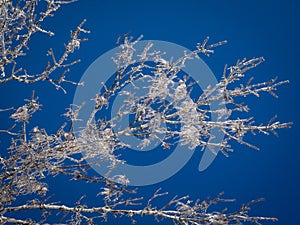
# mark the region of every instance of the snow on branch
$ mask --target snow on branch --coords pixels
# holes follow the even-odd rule
[[[1,1],[0,6],[0,21],[1,25],[0,30],[0,83],[4,83],[13,80],[24,83],[32,83],[40,81],[47,81],[52,84],[58,89],[64,90],[61,85],[63,83],[70,83],[75,84],[75,82],[66,79],[66,74],[70,71],[70,67],[81,60],[77,60],[69,62],[67,57],[77,49],[79,49],[81,43],[88,39],[79,37],[83,33],[89,33],[89,31],[84,29],[83,27],[85,20],[78,25],[74,32],[71,31],[69,42],[65,46],[65,50],[63,54],[59,56],[56,56],[52,47],[47,54],[51,59],[46,63],[45,68],[42,72],[36,74],[32,74],[25,68],[19,67],[17,62],[19,58],[26,56],[26,53],[29,49],[28,44],[34,34],[39,33],[44,33],[47,35],[54,36],[53,32],[44,29],[42,25],[45,19],[52,16],[62,5],[73,2],[73,0],[67,1],[58,1],[52,0],[44,1],[48,4],[45,9],[40,9],[40,1],[32,0],[25,1],[18,1],[18,3],[14,3],[13,1]],[[52,78],[54,72],[60,69],[61,76],[57,79]]]

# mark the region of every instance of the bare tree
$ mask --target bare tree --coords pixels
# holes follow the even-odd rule
[[[14,120],[12,127],[0,131],[11,136],[11,144],[7,151],[1,149],[0,166],[0,223],[31,224],[48,224],[47,219],[51,211],[63,212],[67,215],[60,220],[59,224],[93,224],[99,219],[106,219],[109,214],[117,216],[128,216],[133,221],[138,216],[149,215],[154,217],[158,222],[163,219],[170,220],[175,224],[192,225],[209,224],[242,224],[246,222],[275,221],[276,218],[249,216],[250,205],[262,199],[255,200],[232,212],[210,210],[210,206],[219,202],[232,202],[222,198],[222,193],[213,199],[193,200],[186,196],[173,198],[160,207],[154,205],[154,200],[168,194],[158,190],[142,205],[142,196],[138,197],[138,191],[129,187],[127,177],[120,175],[112,177],[90,176],[90,163],[101,164],[102,160],[109,160],[111,169],[121,161],[114,152],[119,149],[127,150],[128,145],[119,140],[121,136],[136,136],[142,139],[140,149],[144,148],[155,140],[159,140],[164,148],[169,148],[175,144],[181,144],[192,150],[196,147],[209,147],[214,153],[218,148],[226,157],[231,150],[230,143],[234,141],[258,150],[257,147],[245,141],[244,137],[248,133],[276,134],[276,130],[289,127],[291,123],[282,123],[272,119],[265,124],[255,124],[254,118],[239,118],[236,112],[249,112],[249,107],[237,101],[238,96],[254,95],[258,97],[263,92],[267,92],[276,97],[275,92],[278,86],[288,82],[274,79],[267,82],[251,84],[252,78],[244,82],[245,73],[263,62],[264,58],[242,59],[232,66],[225,66],[222,78],[216,86],[209,87],[194,100],[190,98],[190,89],[193,85],[188,76],[178,79],[178,75],[187,61],[204,54],[208,56],[214,52],[214,48],[226,42],[222,42],[208,45],[208,38],[197,45],[195,50],[174,61],[165,58],[161,52],[151,51],[152,43],[147,45],[138,60],[134,59],[135,46],[140,39],[134,40],[125,36],[120,44],[120,52],[114,59],[117,69],[114,80],[110,86],[103,85],[104,91],[94,97],[95,106],[83,128],[78,131],[73,131],[73,126],[80,117],[80,111],[84,105],[72,105],[65,114],[67,120],[55,134],[49,134],[45,128],[35,127],[32,131],[27,128],[34,114],[41,106],[34,92],[25,104],[15,109],[2,109],[12,111],[10,118]],[[1,41],[0,48],[1,53],[0,64],[1,75],[0,82],[5,83],[14,80],[24,83],[47,81],[65,92],[62,86],[64,82],[76,83],[65,78],[70,66],[80,61],[68,62],[68,57],[87,39],[79,37],[81,33],[89,33],[83,27],[84,21],[71,33],[70,41],[66,44],[64,53],[57,58],[51,48],[48,52],[51,61],[46,62],[44,71],[37,74],[30,74],[26,69],[18,68],[17,59],[26,55],[27,45],[33,35],[38,32],[54,35],[51,31],[45,30],[42,26],[43,21],[63,5],[74,1],[45,0],[46,6],[45,10],[37,9],[41,1],[29,0],[14,3],[10,0],[0,0]],[[103,205],[85,205],[79,201],[70,207],[62,203],[51,202],[48,196],[50,186],[45,181],[47,176],[54,176],[60,174],[75,180],[81,180],[90,183],[98,183],[101,188],[99,195],[103,196]],[[118,94],[128,96],[114,118],[94,120],[96,113],[108,109],[111,97]],[[135,85],[139,80],[147,85],[145,94],[141,96],[122,89],[129,83]],[[114,130],[120,118],[133,114],[134,118],[127,128]],[[40,209],[41,219],[23,217],[12,213]],[[206,105],[218,100],[226,107],[219,110],[208,109]],[[215,141],[211,129],[218,129],[226,137],[221,141]],[[28,201],[21,205],[16,205],[16,199],[27,195]],[[169,129],[161,124],[178,125],[181,129]],[[218,121],[209,121],[212,114],[217,115]],[[58,70],[62,70],[58,80],[54,78]],[[164,139],[160,139],[160,134],[165,134]],[[155,62],[149,65],[149,61]]]

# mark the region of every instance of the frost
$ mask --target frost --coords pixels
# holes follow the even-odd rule
[[[125,35],[119,41],[119,52],[112,60],[116,63],[117,72],[112,85],[104,86],[104,91],[93,98],[95,105],[86,122],[78,130],[74,130],[74,123],[79,121],[84,104],[70,106],[65,113],[66,121],[53,133],[32,121],[35,113],[42,108],[34,94],[19,107],[0,110],[0,112],[9,111],[12,125],[8,128],[1,128],[0,132],[8,135],[12,143],[0,157],[0,224],[48,224],[50,214],[59,215],[60,224],[97,224],[98,219],[106,220],[109,214],[116,216],[127,216],[135,223],[133,217],[149,215],[154,217],[157,221],[164,219],[180,225],[221,224],[238,224],[250,222],[257,224],[261,221],[277,221],[273,218],[256,216],[249,216],[250,205],[262,200],[253,201],[232,212],[222,211],[216,212],[209,206],[222,202],[230,202],[219,195],[215,198],[202,201],[185,196],[181,197],[176,196],[169,201],[160,197],[168,195],[157,190],[149,199],[134,196],[138,190],[129,188],[130,181],[122,174],[115,175],[110,178],[96,175],[90,170],[93,163],[102,166],[103,162],[109,162],[110,173],[116,165],[125,162],[119,158],[119,152],[125,151],[128,145],[119,140],[123,136],[133,136],[141,139],[139,147],[143,149],[150,145],[152,141],[159,140],[163,148],[168,149],[179,140],[181,144],[192,150],[198,147],[207,147],[213,151],[218,147],[226,157],[231,150],[230,143],[235,142],[259,149],[245,140],[248,133],[276,134],[277,129],[289,128],[292,123],[281,123],[273,118],[265,123],[256,124],[255,119],[247,115],[250,107],[239,102],[238,98],[253,95],[259,98],[264,91],[277,98],[275,91],[279,86],[288,82],[272,80],[259,83],[252,83],[252,78],[245,81],[247,71],[257,66],[264,61],[263,57],[239,60],[232,66],[225,66],[222,78],[215,87],[211,86],[192,99],[190,95],[192,84],[185,78],[180,77],[179,73],[184,67],[187,60],[198,58],[200,54],[209,55],[214,52],[214,48],[226,42],[208,44],[208,38],[197,44],[195,50],[189,53],[185,52],[177,59],[165,59],[163,52],[152,50],[153,44],[149,42],[142,52],[137,54],[136,45],[142,37],[134,39]],[[51,48],[47,54],[50,59],[40,73],[31,74],[22,68],[18,67],[17,58],[25,57],[28,50],[28,44],[33,34],[40,32],[52,36],[53,32],[43,29],[43,21],[65,4],[73,2],[73,0],[58,1],[54,0],[39,1],[33,0],[19,1],[1,0],[0,5],[0,75],[0,83],[5,83],[13,80],[25,84],[46,81],[66,93],[62,86],[63,83],[77,84],[65,78],[71,67],[79,61],[68,61],[69,55],[79,48],[85,38],[79,38],[80,34],[89,32],[82,28],[85,20],[72,32],[62,54],[58,57]],[[54,202],[48,195],[52,183],[48,180],[64,177],[71,182],[81,182],[87,185],[93,183],[101,188],[102,201],[97,199],[94,205],[85,205],[82,197],[75,203],[67,206],[64,202]],[[121,93],[125,98],[116,116],[104,117],[110,109],[112,97]],[[223,140],[215,140],[211,130],[217,130],[225,135]],[[215,111],[206,106],[217,102],[227,106]],[[119,121],[130,116],[130,122],[126,127],[117,127]],[[134,86],[134,91],[123,90],[128,83]],[[33,213],[41,213],[38,217],[26,218]],[[57,71],[60,75],[57,79],[52,77]],[[155,198],[161,200],[158,207],[155,202]],[[104,118],[94,119],[98,113]],[[213,115],[216,121],[209,120]],[[27,198],[27,202],[22,201]]]

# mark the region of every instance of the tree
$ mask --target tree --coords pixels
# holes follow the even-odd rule
[[[179,76],[187,61],[196,58],[201,54],[208,56],[214,52],[214,48],[225,43],[208,44],[208,38],[197,44],[196,49],[190,53],[185,53],[178,59],[174,61],[165,58],[161,52],[153,51],[151,42],[147,45],[138,60],[134,59],[136,44],[141,40],[124,37],[120,38],[120,52],[114,59],[117,69],[114,79],[109,85],[103,83],[103,89],[94,97],[94,108],[84,126],[78,130],[73,129],[75,124],[81,119],[80,114],[84,105],[71,105],[65,114],[67,120],[55,134],[48,134],[47,129],[36,127],[28,131],[28,126],[34,114],[41,106],[34,92],[25,104],[16,109],[10,108],[1,111],[12,111],[10,117],[14,122],[11,128],[0,130],[11,137],[11,144],[7,151],[1,150],[0,161],[1,168],[0,177],[0,223],[33,224],[46,223],[51,211],[63,212],[67,215],[61,218],[60,223],[80,224],[85,223],[92,224],[97,222],[99,218],[104,220],[110,214],[117,216],[129,216],[133,223],[136,216],[149,215],[159,220],[164,219],[171,220],[175,224],[242,224],[246,222],[275,221],[275,218],[252,216],[248,214],[251,205],[261,199],[252,201],[234,212],[220,211],[211,211],[210,206],[219,202],[231,202],[222,198],[222,193],[213,199],[199,200],[194,201],[186,196],[173,198],[161,206],[155,206],[154,200],[168,194],[157,190],[145,205],[140,205],[143,197],[135,197],[139,191],[128,186],[130,180],[121,174],[110,177],[110,173],[121,161],[115,152],[119,150],[126,151],[127,145],[120,141],[121,136],[134,136],[141,139],[141,150],[158,139],[166,150],[176,144],[182,144],[193,151],[196,147],[208,148],[213,152],[220,150],[226,157],[232,150],[229,143],[237,142],[258,150],[257,147],[245,141],[244,137],[248,133],[276,134],[276,130],[289,127],[291,123],[282,123],[272,119],[265,124],[256,125],[253,118],[239,118],[239,112],[249,112],[248,106],[238,102],[238,97],[252,95],[258,96],[263,92],[267,92],[276,97],[275,92],[278,86],[288,82],[274,79],[267,82],[252,84],[252,77],[244,84],[245,73],[263,62],[264,58],[242,59],[232,66],[225,66],[222,78],[217,85],[207,88],[193,100],[190,96],[194,82],[187,76]],[[42,2],[34,0],[16,2],[9,0],[2,0],[0,4],[1,36],[0,50],[1,54],[0,63],[1,75],[0,82],[5,83],[14,80],[25,84],[46,81],[64,92],[63,84],[67,82],[77,85],[81,85],[67,79],[66,74],[70,71],[70,67],[80,60],[68,62],[68,56],[76,51],[86,39],[79,36],[83,33],[90,33],[83,28],[85,20],[73,31],[62,55],[57,57],[51,48],[47,53],[51,60],[47,62],[43,71],[37,74],[31,74],[25,69],[18,67],[18,58],[23,57],[28,49],[27,45],[33,35],[38,32],[54,35],[51,31],[45,30],[42,26],[43,21],[65,4],[73,2],[72,0],[63,1],[47,0]],[[55,176],[59,174],[75,180],[90,183],[98,183],[102,188],[98,195],[103,196],[103,204],[89,206],[81,203],[81,199],[72,206],[67,206],[62,203],[51,202],[48,195],[50,186],[46,182],[45,176]],[[125,95],[126,99],[115,117],[94,119],[97,113],[109,110],[111,99],[117,95]],[[109,161],[109,169],[105,177],[91,175],[91,164],[100,164]],[[147,85],[145,94],[141,96],[123,89],[127,84],[138,85],[140,81]],[[39,209],[41,219],[23,217],[12,213]],[[127,127],[116,129],[119,119],[131,116],[131,123]],[[214,140],[212,129],[216,129],[225,136],[221,141]],[[206,107],[212,102],[218,102],[225,107],[215,110]],[[16,205],[16,200],[27,195],[27,202],[21,205]],[[212,115],[216,117],[217,121],[209,121]],[[56,80],[58,71],[63,70]],[[40,9],[45,2],[45,9]]]

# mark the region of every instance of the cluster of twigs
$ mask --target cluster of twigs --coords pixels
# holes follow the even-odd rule
[[[251,79],[243,85],[241,81],[247,71],[262,63],[263,57],[238,61],[235,66],[225,67],[222,79],[215,87],[208,87],[194,102],[190,97],[189,87],[193,85],[188,82],[188,78],[178,79],[177,75],[184,66],[186,61],[198,57],[198,54],[210,55],[214,52],[214,48],[226,42],[208,45],[208,38],[198,44],[195,50],[174,61],[164,59],[162,53],[151,51],[152,43],[147,45],[138,60],[133,60],[135,52],[135,45],[140,39],[135,40],[125,37],[120,46],[120,51],[114,60],[118,69],[114,82],[101,93],[95,96],[95,107],[85,127],[75,133],[71,127],[80,117],[81,106],[71,106],[65,114],[69,121],[53,134],[49,134],[45,128],[34,127],[31,131],[27,128],[34,114],[41,106],[35,94],[22,106],[12,111],[10,117],[14,122],[12,127],[0,131],[11,136],[11,144],[7,151],[0,154],[0,223],[31,224],[48,224],[48,218],[52,211],[62,212],[69,216],[62,219],[61,224],[95,224],[99,218],[106,219],[109,214],[117,216],[128,216],[134,223],[137,216],[150,215],[158,221],[165,219],[181,225],[220,224],[242,224],[246,222],[275,221],[276,218],[249,216],[250,205],[260,200],[252,201],[233,212],[209,210],[211,205],[232,200],[223,199],[221,194],[210,200],[192,200],[187,197],[174,197],[161,207],[155,206],[154,200],[166,195],[159,190],[147,201],[146,205],[142,205],[142,197],[135,197],[136,191],[128,188],[128,179],[121,175],[110,178],[89,175],[90,165],[85,162],[100,164],[102,159],[109,159],[112,167],[121,162],[115,154],[115,150],[129,146],[119,140],[120,135],[144,137],[141,148],[145,147],[156,138],[162,141],[162,147],[168,148],[173,137],[180,136],[181,144],[191,148],[209,146],[213,152],[218,147],[226,156],[231,149],[229,141],[235,141],[256,148],[242,139],[248,132],[275,133],[277,129],[288,128],[290,124],[271,121],[265,124],[255,125],[253,118],[231,118],[233,111],[249,111],[248,106],[235,102],[236,96],[259,95],[265,91],[276,97],[275,91],[278,86],[288,82],[275,80],[251,85]],[[65,91],[61,85],[65,82],[75,83],[67,80],[65,76],[71,66],[79,61],[67,62],[67,58],[86,39],[78,37],[82,33],[88,33],[83,27],[84,21],[71,34],[70,41],[66,44],[64,53],[58,59],[51,48],[48,53],[51,58],[42,72],[37,74],[29,74],[26,69],[18,68],[17,58],[24,57],[28,43],[33,35],[38,32],[54,35],[42,27],[42,22],[63,5],[74,1],[45,0],[46,6],[45,10],[36,10],[40,2],[33,0],[21,1],[16,4],[9,0],[1,0],[0,5],[0,69],[1,75],[0,84],[14,80],[24,83],[31,83],[41,81],[48,81],[58,89]],[[72,206],[51,202],[47,197],[50,188],[45,177],[63,175],[74,180],[80,180],[89,183],[98,183],[102,189],[99,195],[103,196],[103,204],[88,206],[80,201]],[[119,93],[128,96],[117,116],[108,120],[93,121],[94,115],[108,105],[111,96]],[[140,80],[147,84],[148,91],[142,96],[122,91],[122,87]],[[134,112],[135,118],[128,127],[117,131],[113,129],[120,118]],[[14,213],[39,209],[43,219],[17,217]],[[219,101],[229,107],[221,110],[202,108],[214,101]],[[226,136],[221,142],[214,142],[211,129],[218,129]],[[165,129],[162,123],[181,126],[178,130]],[[28,196],[28,202],[21,205],[15,203],[22,196]],[[209,114],[216,114],[220,119],[216,121],[209,121]],[[64,70],[58,79],[52,78],[59,68]],[[235,82],[241,82],[233,90],[229,86]],[[153,75],[143,73],[144,68],[153,72]],[[161,105],[158,110],[153,108],[153,104]],[[158,135],[164,133],[165,139],[161,140]],[[155,65],[149,65],[146,61],[153,61]]]
[[[46,8],[42,10],[37,7],[40,5],[39,1],[34,0],[26,1],[19,1],[16,5],[10,0],[4,0],[0,2],[0,71],[1,75],[0,79],[0,83],[4,83],[13,80],[24,83],[34,83],[40,81],[47,81],[54,85],[58,89],[65,91],[60,84],[67,82],[75,84],[74,82],[67,79],[66,74],[70,71],[70,67],[81,60],[76,60],[68,63],[68,56],[80,47],[80,43],[87,40],[79,37],[81,33],[89,33],[89,31],[82,28],[84,26],[85,20],[78,25],[75,31],[70,33],[70,41],[65,44],[65,50],[62,55],[56,56],[52,47],[47,53],[51,60],[45,63],[45,69],[39,73],[32,74],[25,68],[19,68],[17,62],[18,59],[25,56],[28,49],[28,44],[34,34],[41,33],[52,36],[54,33],[45,29],[42,27],[44,20],[54,15],[53,13],[59,9],[62,5],[74,2],[74,0],[61,1],[51,0],[45,1],[46,5]],[[56,80],[53,76],[58,70],[62,71],[60,76]]]

